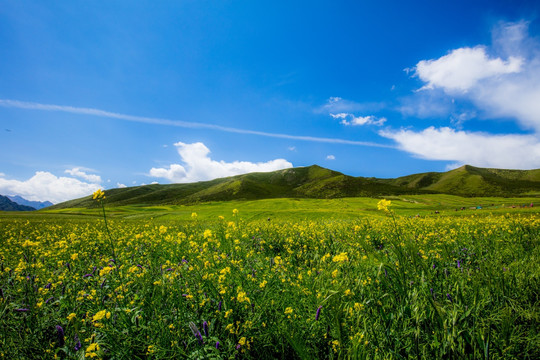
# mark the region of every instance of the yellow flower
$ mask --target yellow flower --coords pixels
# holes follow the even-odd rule
[[[237,209],[233,209],[233,216],[237,216],[239,211]]]
[[[249,297],[247,297],[245,292],[239,292],[237,296],[237,301],[241,303],[245,301],[246,302],[250,303],[250,301]]]
[[[99,189],[93,193],[93,199],[98,201],[102,199],[105,199],[105,192],[100,189]]]
[[[294,310],[290,307],[287,307],[285,310],[285,314],[291,314],[293,311]]]
[[[92,320],[94,321],[98,321],[102,319],[106,316],[107,311],[105,310],[103,310],[98,312],[93,316]]]
[[[196,214],[198,213],[194,212],[191,214],[191,217],[192,219],[196,219],[198,215]]]
[[[389,211],[387,207],[391,205],[391,201],[389,200],[383,199],[379,201],[377,205],[378,210],[383,210],[387,212]]]
[[[75,253],[71,255],[71,258],[73,261],[78,259],[78,253]]]
[[[68,321],[72,321],[76,316],[76,314],[74,313],[72,313],[67,316]]]
[[[344,252],[342,253],[337,255],[333,257],[332,261],[335,262],[345,262],[349,260],[348,256],[346,252]]]
[[[242,337],[239,341],[238,344],[242,346],[246,344],[246,337]]]

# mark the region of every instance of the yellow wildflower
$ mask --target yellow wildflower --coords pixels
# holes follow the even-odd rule
[[[349,260],[348,256],[346,252],[343,252],[333,257],[332,261],[335,262],[345,262]]]
[[[107,312],[106,310],[101,310],[94,315],[92,319],[94,321],[98,321],[102,319],[106,316]]]
[[[391,201],[389,200],[383,199],[379,201],[377,205],[378,210],[384,210],[386,212],[390,211],[388,209],[388,208],[391,204]]]
[[[102,199],[105,199],[105,192],[100,189],[99,189],[93,193],[93,199],[98,201]]]

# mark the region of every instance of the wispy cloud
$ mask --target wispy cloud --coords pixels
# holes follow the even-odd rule
[[[5,99],[0,99],[0,106],[5,107],[34,110],[66,112],[71,113],[117,119],[128,121],[151,124],[169,126],[198,129],[206,129],[232,133],[296,140],[314,142],[339,144],[374,147],[388,148],[393,146],[377,143],[344,139],[285,134],[281,133],[274,133],[229,127],[206,123],[185,121],[138,116],[111,112],[98,109],[46,104]]]
[[[340,124],[347,126],[353,126],[372,125],[381,126],[385,123],[387,119],[383,117],[377,117],[372,115],[364,116],[355,116],[354,114],[346,113],[331,114],[329,115],[335,119],[341,119]]]

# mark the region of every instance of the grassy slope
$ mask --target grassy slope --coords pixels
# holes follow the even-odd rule
[[[436,192],[467,196],[488,196],[493,195],[497,196],[536,195],[540,195],[540,169],[534,170],[512,170],[479,168],[466,165],[459,168],[443,173],[431,172],[411,175],[394,179],[389,179],[381,180],[385,183],[415,189],[419,189]]]
[[[208,181],[186,184],[152,185],[107,190],[107,199],[108,203],[115,206],[136,205],[178,205],[214,201],[247,200],[282,198],[337,198],[351,196],[374,196],[418,192],[418,190],[412,190],[378,182],[370,179],[350,177],[334,171],[315,166],[282,170],[266,173],[253,173]],[[75,208],[90,208],[97,206],[90,196],[53,205],[50,209]]]
[[[185,205],[141,206],[137,205],[117,206],[106,206],[108,216],[112,218],[134,219],[147,218],[168,221],[191,221],[191,213],[196,212],[200,220],[215,220],[220,216],[224,216],[227,221],[232,220],[232,210],[236,208],[240,211],[241,218],[245,220],[264,220],[269,218],[273,221],[281,221],[351,219],[362,217],[373,217],[386,216],[383,212],[377,210],[378,199],[366,197],[353,197],[351,198],[325,199],[301,199],[297,198],[287,199],[278,198],[272,199],[232,201],[219,201]],[[405,195],[388,197],[392,202],[392,208],[397,214],[405,216],[437,216],[434,211],[439,211],[440,215],[458,216],[470,214],[487,215],[494,213],[535,212],[540,211],[538,198],[500,198],[492,197],[474,198],[440,194],[426,194],[422,195]],[[47,209],[22,215],[41,217],[101,217],[101,209],[71,208],[53,210]],[[520,205],[529,204],[536,203],[534,208],[519,208]],[[5,214],[4,216],[21,216],[21,214]],[[482,210],[471,210],[478,206],[482,206]],[[463,207],[467,210],[455,211]]]
[[[353,177],[314,165],[315,166],[288,169],[266,173],[253,173],[188,184],[152,185],[107,190],[107,202],[112,206],[143,205],[184,205],[220,201],[273,199],[278,198],[313,198],[326,199],[350,197],[376,197],[396,195],[438,193],[466,196],[540,196],[540,169],[531,171],[487,169],[465,166],[443,173],[425,173],[411,175],[394,179],[384,179]],[[52,206],[50,209],[77,208],[95,208],[97,203],[88,196]]]

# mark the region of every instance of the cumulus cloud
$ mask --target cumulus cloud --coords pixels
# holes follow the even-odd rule
[[[335,160],[335,156],[333,155],[329,155],[325,158],[328,160]]]
[[[7,179],[3,176],[0,176],[0,193],[8,195],[18,195],[28,200],[35,201],[49,201],[57,203],[85,196],[90,194],[100,188],[99,183],[89,183],[70,177],[58,177],[49,172],[39,171],[29,179],[24,181]]]
[[[76,167],[72,169],[65,170],[65,173],[69,174],[73,176],[81,178],[91,183],[101,183],[102,181],[101,177],[97,175],[91,174],[87,174],[88,169],[81,169],[80,167]]]
[[[523,59],[510,56],[506,62],[500,58],[489,58],[487,54],[485,46],[477,46],[473,48],[462,48],[454,50],[449,54],[435,60],[422,60],[416,65],[415,74],[422,80],[427,83],[422,89],[432,89],[435,87],[441,87],[448,91],[466,91],[477,84],[480,80],[500,75],[519,72],[523,63]]]
[[[203,143],[199,142],[188,144],[180,142],[174,144],[179,154],[184,165],[176,164],[172,164],[164,168],[152,168],[148,176],[168,179],[172,182],[182,183],[186,183],[207,180],[253,172],[268,172],[292,167],[292,164],[284,159],[277,159],[266,162],[261,162],[255,163],[244,161],[235,161],[231,162],[219,161],[214,160],[209,157],[210,151]]]
[[[535,135],[495,135],[479,132],[457,131],[447,127],[438,128],[430,127],[422,131],[403,129],[397,131],[385,130],[378,132],[381,136],[392,139],[398,143],[399,148],[416,156],[423,159],[452,161],[459,164],[467,164],[484,167],[520,169],[540,168],[540,141]]]
[[[117,183],[117,188],[126,188],[127,186],[125,184],[121,183]]]
[[[508,118],[515,119],[524,128],[540,133],[540,73],[540,42],[528,36],[528,23],[524,21],[514,23],[501,23],[493,30],[493,40],[490,47],[479,45],[471,48],[467,47],[453,50],[448,54],[436,59],[419,61],[414,70],[414,74],[425,83],[420,92],[442,90],[445,94],[457,99],[469,101],[480,111],[485,118]]]

